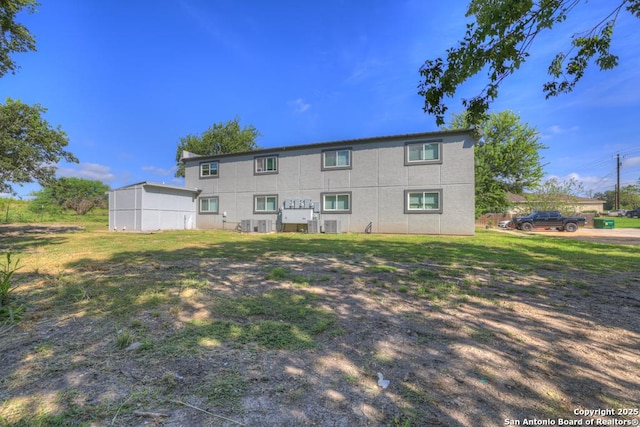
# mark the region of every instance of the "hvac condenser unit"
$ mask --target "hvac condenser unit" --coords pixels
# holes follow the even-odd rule
[[[320,222],[317,220],[312,220],[307,222],[307,232],[311,234],[318,234],[320,231]]]
[[[256,231],[259,233],[268,233],[272,231],[272,220],[257,220],[255,221],[256,225]]]
[[[253,230],[252,220],[241,220],[240,224],[241,228],[241,232],[252,232]]]
[[[340,233],[340,221],[336,220],[325,220],[324,223],[324,232],[328,234],[336,234]]]

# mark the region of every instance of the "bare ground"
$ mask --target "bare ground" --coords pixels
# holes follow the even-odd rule
[[[0,423],[22,422],[35,414],[77,413],[77,418],[93,425],[231,426],[235,425],[324,426],[389,425],[470,426],[522,425],[525,419],[581,421],[589,419],[637,422],[638,416],[577,415],[574,410],[637,409],[640,405],[640,274],[612,272],[607,277],[552,270],[523,273],[468,267],[460,260],[464,275],[445,279],[472,287],[473,293],[449,296],[446,301],[421,298],[403,290],[404,279],[417,269],[438,272],[440,265],[405,263],[385,263],[389,271],[370,269],[381,260],[357,255],[342,260],[330,255],[302,255],[234,263],[221,258],[174,262],[152,262],[137,267],[101,266],[100,277],[127,275],[133,284],[137,278],[165,280],[186,269],[207,280],[208,287],[172,289],[179,305],[138,311],[135,320],[139,333],[162,349],[190,322],[215,317],[215,302],[235,295],[258,295],[276,289],[315,296],[318,306],[336,315],[335,333],[317,334],[314,348],[299,350],[274,350],[252,345],[200,341],[193,352],[158,352],[153,345],[134,350],[118,350],[113,343],[113,320],[90,315],[81,307],[72,306],[63,313],[55,312],[46,299],[41,299],[26,320],[14,327],[0,325]],[[304,286],[291,280],[265,280],[265,268],[281,267],[307,279]],[[390,383],[386,389],[378,384],[378,372]],[[26,286],[47,286],[44,281]]]

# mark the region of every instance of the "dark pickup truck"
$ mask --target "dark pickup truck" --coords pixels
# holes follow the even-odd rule
[[[549,229],[553,228],[562,231],[575,232],[579,226],[584,226],[586,222],[586,218],[582,217],[566,217],[557,211],[538,211],[523,217],[516,217],[513,221],[515,228],[525,231],[530,231],[536,228],[542,228]]]

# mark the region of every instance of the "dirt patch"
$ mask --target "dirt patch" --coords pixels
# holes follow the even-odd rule
[[[9,224],[11,225],[0,225],[0,235],[13,236],[18,236],[28,234],[55,234],[73,232],[81,231],[85,229],[79,226],[59,225],[31,224],[19,225]]]
[[[210,425],[347,426],[362,425],[493,426],[526,420],[579,420],[587,418],[637,420],[636,416],[576,415],[574,410],[603,410],[638,407],[640,376],[640,274],[612,272],[607,278],[576,271],[530,271],[487,269],[461,262],[446,266],[427,263],[389,262],[360,254],[341,259],[328,254],[302,254],[239,262],[208,258],[85,266],[78,272],[86,286],[51,277],[27,277],[24,291],[40,296],[28,319],[16,327],[0,326],[0,424],[19,422],[37,414],[64,414],[91,425]],[[261,314],[222,312],[239,299],[248,304],[264,296],[287,295],[293,305],[306,298],[314,304],[302,307],[310,317],[318,310],[332,317],[324,330],[296,334],[302,346],[280,347],[242,339],[241,334],[258,324],[251,319],[266,319],[276,335],[296,315],[272,306],[274,313],[286,313],[280,319]],[[142,290],[130,301],[139,308],[119,311],[100,291],[103,285],[126,294],[134,286]],[[117,338],[130,331],[138,348],[116,347]],[[51,298],[69,298],[65,312],[52,310]],[[237,327],[224,335],[212,326]],[[148,282],[156,285],[154,293],[141,292]],[[236,319],[232,325],[219,323],[224,319]],[[379,374],[390,383],[382,388]]]

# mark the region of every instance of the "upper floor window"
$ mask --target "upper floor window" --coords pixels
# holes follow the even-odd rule
[[[201,163],[200,166],[200,176],[203,177],[217,177],[218,175],[219,162],[215,161],[213,162]]]
[[[405,213],[442,213],[442,190],[405,190]]]
[[[259,157],[255,158],[255,173],[260,174],[277,173],[278,164],[277,160],[278,160],[277,156],[268,156],[264,157]]]
[[[337,150],[327,150],[322,152],[322,170],[331,169],[346,169],[351,168],[351,149],[341,149]]]
[[[278,204],[277,197],[276,195],[262,195],[254,197],[254,213],[272,213],[277,212],[277,208]]]
[[[200,198],[200,200],[199,209],[200,213],[218,213],[218,197],[208,197],[206,198]]]
[[[441,163],[441,143],[437,141],[427,142],[407,143],[405,147],[405,165],[414,164]]]
[[[322,204],[323,212],[342,213],[351,213],[351,193],[322,193]]]

